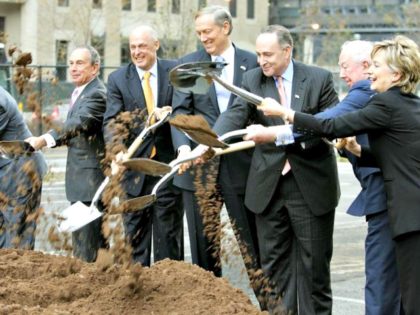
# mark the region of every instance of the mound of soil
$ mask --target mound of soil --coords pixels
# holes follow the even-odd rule
[[[225,279],[214,277],[211,273],[189,263],[166,260],[156,263],[150,268],[144,268],[139,265],[132,266],[127,270],[98,259],[97,263],[91,264],[69,257],[49,255],[34,251],[12,250],[0,250],[0,314],[262,314],[251,303],[246,295],[241,291],[232,287]]]

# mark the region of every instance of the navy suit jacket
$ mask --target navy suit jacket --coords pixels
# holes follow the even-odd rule
[[[361,191],[352,203],[347,211],[350,215],[361,216],[377,213],[386,210],[386,197],[382,175],[379,168],[369,167],[363,167],[359,165],[359,161],[354,155],[344,149],[343,153],[348,159],[352,165],[354,173],[361,185],[362,189]],[[365,107],[371,97],[375,93],[370,88],[370,81],[366,80],[362,80],[355,83],[350,89],[346,97],[336,106],[315,115],[316,117],[324,119],[333,118]],[[369,146],[368,139],[366,134],[361,134],[356,137],[358,143],[364,146]]]
[[[104,132],[106,144],[110,143],[115,131],[109,124],[122,112],[131,112],[137,109],[142,110],[147,110],[146,104],[141,83],[135,64],[131,63],[126,66],[124,66],[111,73],[108,80],[107,108],[104,116]],[[145,139],[140,147],[135,153],[133,157],[149,157],[153,147],[155,145],[157,153],[154,159],[162,162],[168,163],[175,158],[175,155],[172,143],[170,127],[166,122],[164,125],[158,128],[155,132]],[[172,60],[168,60],[158,59],[157,63],[158,75],[158,96],[157,107],[171,106],[173,88],[169,81],[169,72],[177,63]],[[123,182],[124,190],[133,196],[139,196],[143,186],[145,175],[136,171],[128,170],[124,172],[124,178]],[[132,115],[132,123],[129,127],[130,131],[128,138],[123,141],[127,148],[141,132],[144,127],[144,122],[138,117]]]
[[[393,235],[398,236],[409,232],[420,231],[420,160],[419,156],[420,148],[420,100],[418,96],[412,93],[403,93],[399,87],[392,87],[388,91],[374,95],[363,109],[331,119],[321,120],[309,115],[296,112],[294,119],[294,131],[312,136],[318,135],[323,136],[342,137],[364,133],[368,134],[370,149],[362,147],[360,162],[368,166],[379,166],[382,171],[387,199],[387,208]]]
[[[202,95],[194,93],[186,93],[175,90],[174,92],[172,105],[173,109],[173,117],[179,114],[194,115],[201,115],[206,119],[210,126],[213,126],[220,114],[216,91],[213,83],[208,93]],[[243,151],[229,154],[223,157],[222,163],[226,163],[230,178],[236,192],[240,194],[244,194],[253,151],[253,149]],[[246,71],[258,67],[257,60],[255,55],[247,51],[235,47],[235,54],[234,75],[233,84],[237,86],[241,85],[243,75]],[[211,61],[211,56],[203,49],[201,49],[185,56],[179,60],[179,64],[201,61]],[[184,174],[175,177],[174,183],[181,188],[193,191],[194,189],[192,176],[189,171]],[[172,128],[173,142],[176,150],[182,145],[194,146],[192,142],[181,132],[175,128]],[[236,97],[232,93],[227,108],[231,107]]]

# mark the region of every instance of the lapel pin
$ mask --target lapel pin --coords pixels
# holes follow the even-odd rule
[[[299,99],[301,97],[298,95],[296,93],[294,97],[297,99]]]
[[[246,67],[243,65],[241,65],[240,68],[241,69],[244,71],[246,70]]]

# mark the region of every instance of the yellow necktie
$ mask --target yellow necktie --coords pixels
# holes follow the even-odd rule
[[[147,110],[149,115],[152,115],[154,110],[154,99],[152,90],[150,82],[150,79],[151,73],[147,71],[147,72],[144,73],[142,84],[143,91],[146,103]],[[151,152],[150,158],[153,158],[156,154],[156,148],[154,145]],[[155,124],[156,120],[154,116],[150,119],[150,124]]]

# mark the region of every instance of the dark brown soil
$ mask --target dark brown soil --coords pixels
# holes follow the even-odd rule
[[[105,255],[94,264],[90,264],[68,257],[47,255],[39,252],[16,250],[0,250],[0,314],[260,314],[242,291],[235,289],[224,279],[215,277],[210,273],[188,263],[165,260],[157,263],[150,268],[143,268],[138,265],[124,270],[108,263]]]

